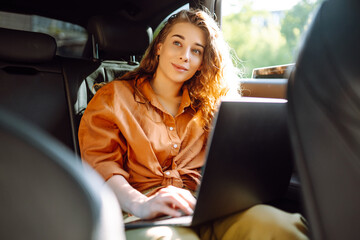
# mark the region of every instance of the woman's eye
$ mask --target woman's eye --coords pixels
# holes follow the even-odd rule
[[[177,46],[181,46],[181,43],[177,41],[174,41],[173,44]]]
[[[193,52],[196,54],[201,55],[201,51],[197,49],[193,49]]]

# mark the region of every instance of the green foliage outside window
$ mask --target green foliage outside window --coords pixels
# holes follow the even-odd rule
[[[252,6],[252,1],[238,0],[238,4],[242,6],[237,12],[224,16],[222,20],[222,27],[225,38],[240,60],[244,73],[242,77],[247,78],[251,77],[252,69],[262,67],[279,65],[293,63],[296,58],[298,45],[301,39],[302,34],[306,31],[312,19],[312,14],[321,0],[301,0],[291,9],[284,11],[274,11],[272,12],[259,10],[255,10]]]

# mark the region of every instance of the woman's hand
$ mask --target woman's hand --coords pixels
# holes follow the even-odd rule
[[[174,217],[178,217],[184,214],[188,215],[192,214],[195,206],[196,200],[190,192],[190,191],[172,186],[167,187],[162,189],[152,196],[147,198],[144,202],[135,202],[133,207],[134,211],[133,214],[143,219],[151,219],[163,215],[168,215]]]
[[[150,197],[144,195],[132,187],[122,175],[114,175],[107,181],[108,185],[112,188],[120,204],[121,208],[125,211],[143,219],[151,219],[163,215],[167,215],[175,217],[179,217],[183,214],[187,215],[192,214],[195,206],[196,200],[190,192],[190,191],[172,186],[167,187],[159,190],[157,193]]]

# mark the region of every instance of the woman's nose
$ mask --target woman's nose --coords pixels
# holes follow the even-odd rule
[[[180,59],[185,62],[188,62],[190,57],[190,49],[183,49],[182,53],[181,51]]]

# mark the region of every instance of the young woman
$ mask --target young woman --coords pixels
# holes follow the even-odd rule
[[[161,215],[180,216],[180,212],[192,214],[196,201],[193,195],[200,181],[200,170],[204,162],[206,140],[211,127],[211,121],[220,99],[228,90],[227,80],[236,80],[237,76],[227,46],[215,21],[206,12],[199,10],[184,10],[171,17],[149,47],[138,68],[122,77],[103,86],[90,102],[83,116],[79,130],[79,139],[82,158],[97,170],[112,188],[117,196],[123,211],[142,219],[150,219]],[[174,227],[130,230],[126,232],[127,238],[172,239],[199,239],[277,239],[307,239],[305,234],[306,228],[299,215],[289,214],[269,206],[259,205],[245,211],[196,229]]]

